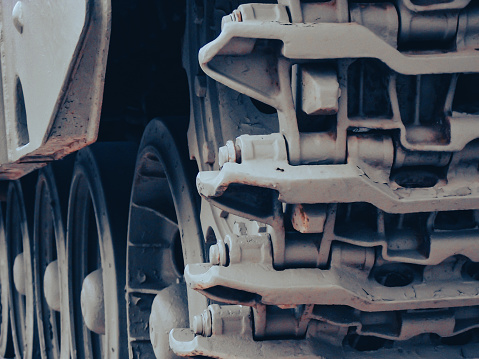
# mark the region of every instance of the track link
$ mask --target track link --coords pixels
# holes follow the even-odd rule
[[[478,284],[476,279],[478,235],[477,168],[478,164],[477,99],[467,96],[472,78],[477,77],[479,58],[473,50],[472,30],[466,23],[477,16],[477,3],[453,1],[446,4],[399,1],[392,3],[315,2],[290,0],[271,4],[242,4],[218,24],[201,13],[215,2],[197,2],[192,15],[198,29],[206,23],[217,30],[217,38],[203,41],[199,56],[200,68],[213,79],[237,92],[237,108],[226,87],[208,80],[202,82],[189,71],[194,115],[191,125],[207,139],[189,137],[189,147],[201,170],[197,178],[197,190],[203,198],[202,224],[211,263],[189,264],[184,271],[187,284],[216,303],[195,319],[192,329],[176,329],[170,333],[170,346],[180,356],[241,357],[415,357],[475,357],[478,343]],[[227,128],[250,102],[257,108],[248,114],[266,125],[266,115],[277,122],[279,129],[261,129],[259,133],[212,130],[204,119],[210,117]],[[207,150],[213,140],[224,144],[212,156]],[[430,32],[415,26],[419,23],[430,26]],[[186,69],[193,69],[192,59],[185,60]],[[193,27],[187,29],[191,38]]]

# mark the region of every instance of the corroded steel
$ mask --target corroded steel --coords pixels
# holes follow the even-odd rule
[[[205,234],[212,238],[209,264],[189,264],[184,273],[188,284],[214,301],[252,306],[255,334],[251,337],[238,328],[234,334],[211,334],[212,311],[196,318],[194,332],[177,329],[170,333],[170,346],[180,355],[267,357],[338,357],[361,356],[363,351],[370,357],[401,357],[412,344],[425,347],[417,357],[432,357],[437,350],[432,337],[437,336],[444,343],[454,342],[465,333],[474,332],[477,317],[477,211],[479,204],[477,193],[477,101],[469,98],[470,82],[478,72],[477,29],[472,23],[477,15],[477,5],[462,0],[437,3],[398,0],[393,4],[283,0],[275,4],[242,4],[229,16],[224,16],[220,35],[200,50],[199,62],[207,76],[276,110],[279,130],[254,136],[240,135],[223,139],[217,168],[199,172],[196,185],[201,196],[220,210],[202,213],[202,224],[216,223]],[[284,342],[283,353],[267,346],[278,337],[299,338],[301,345]],[[317,340],[331,350],[305,350]],[[251,344],[251,353],[240,353],[231,347],[244,347]],[[248,220],[261,222],[266,228],[260,230],[248,224]],[[442,352],[457,358],[463,354],[440,348]],[[460,342],[465,353],[476,350]],[[206,90],[202,98],[215,98]],[[254,340],[264,340],[257,348]]]
[[[24,178],[17,182],[0,183],[0,209],[6,208],[6,236],[0,223],[0,356],[27,359],[135,358],[142,359],[193,356],[220,358],[285,358],[470,359],[479,356],[479,102],[475,89],[479,80],[479,5],[476,0],[403,0],[360,2],[349,0],[282,0],[248,4],[241,0],[147,1],[4,1],[0,7],[1,98],[0,113],[0,179]],[[97,140],[105,142],[76,153],[74,162],[52,162]],[[126,139],[140,145],[120,143]]]
[[[2,88],[0,95],[3,104],[0,111],[0,178],[13,179],[20,177],[31,170],[30,162],[46,162],[63,157],[95,141],[97,137],[106,64],[107,49],[109,42],[111,9],[109,0],[87,1],[59,1],[50,0],[41,2],[21,1],[10,1],[2,2],[1,13],[2,34],[0,43],[2,54],[1,68],[2,78]]]

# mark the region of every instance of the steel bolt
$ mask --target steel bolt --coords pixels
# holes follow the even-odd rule
[[[229,140],[226,143],[226,145],[219,148],[219,152],[218,161],[221,168],[225,163],[229,162],[236,163],[234,162],[239,162],[240,158],[240,149],[236,147],[233,141]]]
[[[26,294],[25,289],[25,278],[24,261],[24,257],[23,253],[19,253],[16,257],[14,261],[13,270],[14,284],[16,289],[20,294],[24,295]]]
[[[227,262],[227,249],[224,241],[223,240],[219,240],[216,244],[211,246],[209,250],[209,252],[210,264],[215,265],[220,265],[225,266]]]
[[[193,331],[196,333],[194,334],[203,335],[203,327],[202,315],[196,315],[193,320]]]
[[[209,309],[206,309],[202,314],[198,315],[195,316],[193,320],[193,330],[195,334],[204,336],[208,337],[212,335],[212,318],[211,313]]]

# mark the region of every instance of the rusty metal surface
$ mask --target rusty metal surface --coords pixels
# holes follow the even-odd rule
[[[94,339],[110,347],[94,354],[99,357],[127,356],[121,338],[129,337],[129,357],[173,357],[167,345],[169,329],[181,326],[194,329],[171,329],[168,342],[176,355],[221,358],[477,358],[479,337],[479,301],[478,290],[479,236],[478,111],[474,91],[478,70],[478,6],[467,0],[453,0],[434,3],[420,0],[362,4],[339,0],[325,2],[281,0],[276,4],[245,4],[223,19],[223,33],[200,52],[200,64],[210,79],[196,65],[198,45],[219,29],[220,17],[232,2],[199,1],[188,3],[189,24],[185,42],[185,64],[190,80],[192,119],[188,132],[190,155],[202,170],[196,180],[202,198],[201,229],[183,168],[169,136],[156,127],[143,144],[131,199],[128,244],[123,237],[110,243],[110,235],[95,239],[107,249],[123,243],[128,251],[95,250],[89,254],[91,265],[111,273],[84,291],[85,320],[90,329],[107,337]],[[106,0],[73,3],[48,1],[56,10],[26,1],[3,3],[2,84],[4,123],[0,123],[0,145],[0,179],[14,179],[92,143],[97,137],[110,27],[110,2]],[[96,164],[99,158],[118,169],[123,158],[87,150],[79,155],[72,194],[70,229],[88,220],[75,212],[88,206],[80,192],[97,204],[104,190],[114,200],[130,189],[115,190],[120,178]],[[28,37],[35,8],[35,21],[44,27],[48,16],[63,15],[56,26],[81,25],[73,35],[54,26]],[[17,250],[15,293],[25,292],[21,250]],[[69,231],[70,247],[82,253],[86,240],[71,240],[79,233]],[[95,336],[83,327],[77,296],[75,301],[77,330]],[[127,282],[128,319],[123,314],[123,286],[114,284]],[[24,63],[37,57],[40,50],[49,55],[27,70]],[[126,229],[125,210],[112,230]],[[236,305],[211,305],[204,311],[208,299]],[[31,47],[17,45],[45,35]],[[77,295],[82,285],[81,281],[73,283]],[[104,220],[103,212],[93,207],[92,211]],[[120,210],[109,201],[103,208]],[[79,263],[69,254],[70,266]],[[54,297],[47,302],[58,310]],[[80,21],[68,23],[70,14]],[[66,50],[63,56],[55,56],[55,51]],[[89,341],[79,339],[78,348]]]
[[[213,137],[219,148],[216,159],[210,151],[202,151],[212,168],[197,175],[197,189],[204,199],[201,218],[210,252],[208,264],[190,264],[184,272],[188,284],[214,301],[252,306],[254,335],[245,334],[244,315],[235,319],[236,305],[205,312],[194,326],[195,331],[175,330],[170,333],[170,345],[179,356],[199,355],[223,358],[244,356],[357,358],[434,357],[477,357],[477,323],[477,221],[478,195],[477,100],[470,96],[478,72],[477,41],[477,4],[459,0],[439,3],[416,1],[359,4],[346,1],[312,1],[284,0],[274,4],[244,4],[223,19],[221,35],[200,50],[199,61],[207,76],[276,110],[279,130],[252,136]],[[230,324],[231,333],[213,332],[215,314]],[[215,100],[208,81],[203,90],[194,92],[205,103]],[[295,338],[297,342],[282,341],[283,353],[271,349],[276,338]],[[303,350],[319,341],[330,349]],[[228,125],[229,116],[221,114],[214,120]],[[202,132],[202,123],[194,118],[194,130]],[[212,210],[205,201],[218,208]]]
[[[16,180],[28,174],[45,166],[47,163],[25,163],[27,164],[19,163],[13,164],[7,164],[0,166],[0,180]]]
[[[109,0],[98,0],[90,3],[85,1],[52,1],[38,3],[26,1],[4,2],[2,6],[2,82],[5,105],[2,109],[2,122],[5,126],[4,138],[1,142],[5,145],[0,156],[2,178],[15,179],[31,171],[32,165],[24,162],[36,162],[37,169],[44,162],[61,158],[95,141],[98,130],[110,29],[110,19],[111,13]]]
[[[8,162],[12,162],[39,147],[50,126],[50,122],[55,115],[55,111],[77,55],[77,45],[81,40],[88,17],[86,1],[49,1],[45,2],[13,1],[2,2],[1,16],[2,28],[2,78],[4,105],[4,112],[8,145]]]

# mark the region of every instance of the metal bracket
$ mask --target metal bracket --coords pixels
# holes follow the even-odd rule
[[[281,340],[256,341],[251,337],[243,337],[230,335],[226,336],[218,336],[210,337],[196,336],[192,330],[186,329],[175,329],[170,332],[170,347],[177,355],[184,356],[197,356],[219,358],[232,358],[241,359],[260,358],[283,359],[292,358],[299,359],[314,358],[316,359],[336,357],[340,350],[330,348],[324,343],[313,341]],[[337,355],[332,356],[333,352]]]
[[[224,23],[220,36],[212,42],[206,45],[200,50],[199,59],[200,65],[207,75],[238,91],[248,94],[263,101],[266,97],[270,99],[264,102],[271,103],[275,97],[273,93],[267,94],[247,84],[243,81],[233,81],[230,75],[236,73],[227,66],[237,66],[238,61],[231,62],[225,61],[229,55],[251,55],[256,39],[280,40],[283,44],[281,52],[283,56],[289,59],[335,59],[358,58],[378,58],[396,72],[409,75],[440,73],[479,72],[479,64],[477,51],[467,50],[437,54],[425,54],[405,55],[386,43],[375,34],[364,26],[354,23],[292,23],[275,20],[254,19],[246,21]],[[224,57],[222,62],[220,56]]]
[[[317,306],[311,316],[311,318],[332,324],[347,328],[356,327],[356,333],[362,335],[369,336],[373,336],[386,339],[404,341],[425,333],[434,333],[444,337],[451,337],[475,328],[479,327],[478,314],[478,308],[450,308],[438,310],[422,311],[392,312],[369,313],[356,311],[350,308],[325,306]]]
[[[299,23],[297,14],[291,15],[293,23],[289,21],[286,8],[303,11],[305,16],[314,9],[305,10],[307,5],[328,6],[334,8],[338,4],[301,4],[305,9],[297,9],[298,4],[289,1],[288,7],[284,5],[250,4],[241,6],[236,13],[243,14],[224,21],[220,36],[200,50],[199,57],[200,64],[207,75],[231,88],[276,108],[281,132],[288,144],[288,160],[292,164],[308,163],[309,158],[304,154],[297,122],[294,102],[295,92],[295,71],[291,80],[291,67],[313,60],[336,60],[339,69],[351,59],[378,59],[397,73],[407,75],[440,74],[471,72],[479,72],[479,55],[472,45],[445,52],[441,51],[424,53],[400,52],[389,39],[398,36],[388,36],[384,40],[380,34],[388,33],[389,27],[397,28],[397,14],[393,6],[383,17],[386,23],[366,23],[371,29],[362,24],[351,22],[342,23],[335,11],[325,8],[320,19],[303,18]],[[444,135],[442,141],[417,143],[408,139],[406,133],[412,136],[413,128],[406,129],[401,119],[395,86],[395,74],[391,75],[389,88],[393,118],[352,120],[347,118],[346,109],[341,107],[348,95],[340,70],[338,74],[338,87],[334,81],[324,81],[332,76],[330,71],[316,70],[320,72],[312,77],[307,75],[301,86],[309,86],[308,96],[302,105],[307,113],[338,112],[340,130],[336,135],[337,139],[326,143],[316,155],[321,155],[324,151],[335,154],[329,159],[331,163],[342,163],[345,152],[343,138],[347,134],[339,132],[355,126],[368,128],[399,129],[401,144],[408,149],[418,151],[461,151],[466,144],[479,136],[472,122],[478,116],[446,112],[445,122],[449,136]],[[429,11],[420,19],[428,25],[431,10],[454,8],[456,12],[468,2],[461,0],[438,5],[420,6],[420,11]],[[383,11],[371,5],[371,13],[356,6],[351,7],[351,19],[359,22],[379,18],[375,11]],[[446,31],[447,38],[455,34],[458,20],[450,18],[445,25],[445,29],[430,29],[433,35],[441,36],[442,30]],[[418,132],[423,136],[428,128],[420,127]],[[476,17],[474,9],[463,13]],[[321,86],[316,86],[314,78],[321,78]],[[442,13],[436,13],[438,21],[444,18]],[[466,38],[474,38],[474,29]],[[342,92],[344,99],[336,106]],[[324,134],[330,137],[335,137],[333,132]]]
[[[349,164],[337,165],[292,166],[284,161],[262,161],[258,160],[240,164],[232,163],[225,163],[221,171],[200,172],[197,177],[197,187],[200,195],[208,199],[215,197],[228,196],[228,189],[232,184],[263,188],[277,191],[281,202],[294,204],[299,203],[313,204],[320,203],[342,203],[365,202],[370,203],[388,213],[401,213],[472,209],[476,209],[479,198],[479,182],[466,182],[452,178],[448,184],[440,183],[431,188],[400,188],[394,189],[386,184],[373,182],[359,167]]]
[[[185,267],[185,278],[188,285],[211,299],[233,304],[252,305],[259,303],[270,305],[295,305],[299,303],[307,304],[344,305],[369,312],[376,311],[455,307],[479,305],[479,295],[476,281],[458,279],[453,282],[437,281],[432,278],[400,287],[392,287],[382,286],[372,279],[364,278],[364,272],[345,267],[346,269],[333,268],[329,270],[311,269],[287,269],[277,272],[271,265],[246,263],[231,265],[227,267],[204,264],[192,264]]]
[[[218,358],[248,359],[253,358],[276,359],[311,359],[334,358],[357,359],[381,359],[386,358],[401,359],[405,358],[412,359],[475,359],[479,350],[479,344],[473,344],[461,346],[435,346],[419,348],[411,346],[400,347],[363,352],[347,348],[343,349],[333,348],[327,343],[315,339],[303,340],[278,340],[256,341],[249,337],[227,336],[204,337],[195,335],[191,329],[175,329],[170,332],[169,342],[172,349],[179,356],[196,356]]]

